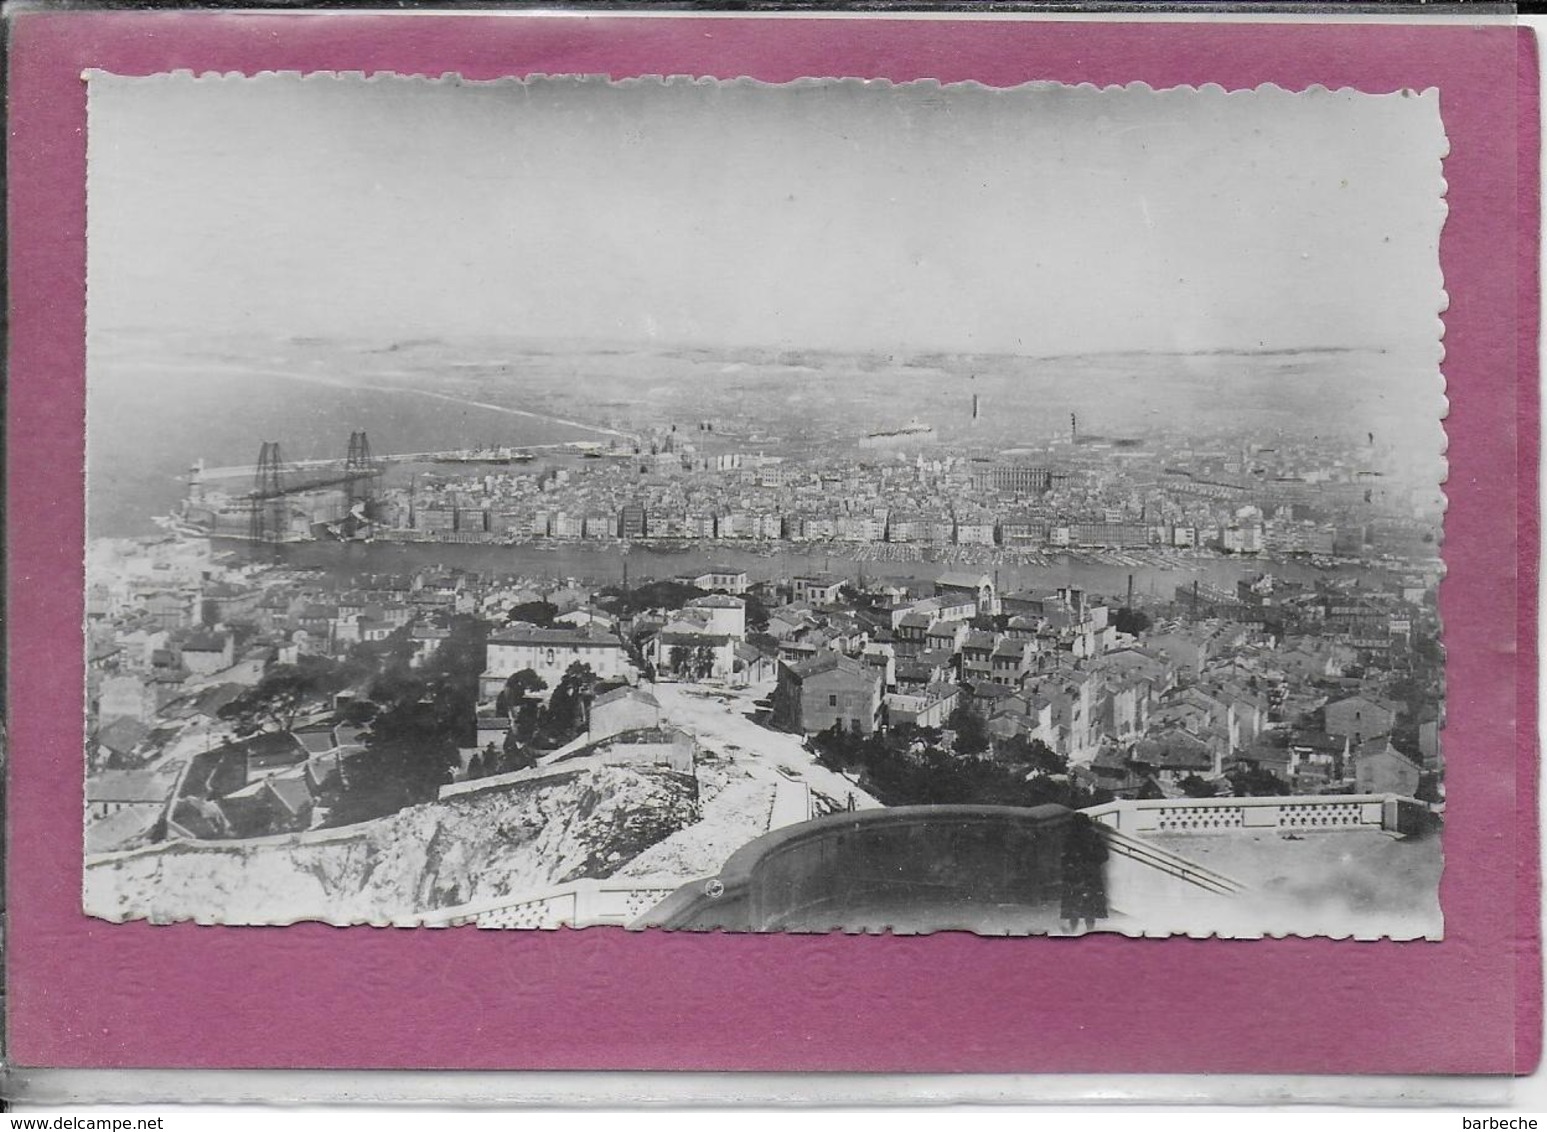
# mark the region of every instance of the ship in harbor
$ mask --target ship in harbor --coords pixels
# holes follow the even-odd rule
[[[869,449],[881,449],[933,443],[937,437],[933,426],[914,417],[899,428],[872,432],[860,438],[859,447]]]
[[[433,458],[432,463],[460,465],[470,464],[507,465],[528,463],[535,459],[534,454],[505,447],[487,446],[441,453]]]

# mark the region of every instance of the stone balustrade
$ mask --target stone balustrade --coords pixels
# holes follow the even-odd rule
[[[1131,835],[1170,833],[1203,834],[1266,830],[1312,831],[1378,829],[1399,833],[1404,827],[1404,809],[1421,808],[1423,804],[1393,795],[1330,795],[1194,799],[1190,798],[1118,801],[1083,811],[1106,827]]]
[[[491,899],[427,913],[413,919],[413,926],[456,926],[469,924],[492,929],[550,929],[565,926],[584,926],[601,924],[630,925],[674,890],[657,884],[607,880],[580,880],[534,893]]]

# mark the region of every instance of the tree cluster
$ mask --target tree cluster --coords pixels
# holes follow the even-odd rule
[[[713,673],[716,659],[714,649],[708,646],[697,646],[673,645],[668,652],[668,663],[672,671],[699,680],[708,679]]]
[[[557,684],[541,716],[539,739],[544,746],[558,747],[572,740],[589,726],[590,707],[599,679],[589,665],[574,661]]]
[[[1019,740],[994,759],[966,757],[945,748],[940,731],[904,726],[864,737],[835,727],[812,738],[819,762],[830,768],[859,773],[861,786],[887,805],[980,804],[1025,807],[1053,803],[1079,809],[1111,800],[1111,794],[1083,788],[1065,776],[1066,762],[1040,742]]]
[[[487,744],[468,765],[468,778],[480,778],[535,766],[539,754],[562,747],[589,727],[589,710],[600,680],[589,666],[576,661],[570,665],[545,704],[539,696],[548,686],[531,668],[517,671],[508,678],[496,701],[496,712],[511,722],[502,747]]]
[[[1292,793],[1291,787],[1276,775],[1260,766],[1248,763],[1239,765],[1225,774],[1231,788],[1231,794],[1236,797],[1273,796],[1286,796]]]
[[[1180,779],[1177,784],[1185,796],[1189,798],[1211,798],[1217,795],[1216,788],[1207,781],[1195,774],[1190,774]]]
[[[1152,624],[1151,618],[1141,610],[1124,607],[1116,610],[1112,618],[1112,623],[1118,632],[1133,636],[1137,636],[1148,630]]]
[[[690,584],[671,580],[648,581],[635,587],[610,586],[603,588],[597,595],[596,604],[621,618],[654,609],[678,610],[695,598],[706,596],[708,592]]]
[[[765,633],[769,624],[769,609],[763,601],[753,594],[741,595],[745,609],[746,627],[749,633]]]
[[[947,726],[955,735],[954,749],[957,753],[965,755],[978,755],[989,749],[990,739],[985,721],[967,707],[965,703],[959,702],[948,719]]]
[[[512,607],[506,615],[506,622],[521,622],[543,627],[552,626],[560,611],[557,606],[547,601],[523,602]]]
[[[246,690],[218,709],[217,717],[233,724],[233,730],[241,738],[265,731],[284,732],[292,729],[303,711],[323,705],[328,697],[348,686],[349,676],[339,665],[322,658],[303,656],[294,664],[271,665],[255,686]]]
[[[458,749],[473,745],[479,674],[482,670],[488,626],[479,619],[461,615],[451,618],[450,634],[420,668],[412,668],[404,661],[389,660],[368,682],[365,697],[347,710],[353,722],[365,726],[364,751],[347,762],[339,795],[332,800],[330,824],[345,824],[377,817],[436,797],[439,787],[451,782],[453,769],[459,765]]]
[[[1015,735],[998,743],[995,748],[995,757],[1009,767],[1020,769],[1030,774],[1051,775],[1063,775],[1068,773],[1069,766],[1067,757],[1060,755],[1041,740],[1029,739],[1022,735]]]

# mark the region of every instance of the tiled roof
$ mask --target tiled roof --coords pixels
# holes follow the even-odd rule
[[[149,727],[139,721],[122,716],[96,731],[96,740],[98,744],[118,752],[127,753],[131,751],[151,733]]]
[[[294,732],[295,737],[302,745],[308,753],[315,756],[333,750],[336,745],[332,731],[331,729],[315,731],[298,731]]]
[[[312,801],[311,793],[305,782],[299,778],[273,778],[268,780],[267,785],[284,807],[292,813],[299,814],[310,808]]]
[[[1205,743],[1184,731],[1172,730],[1158,736],[1140,740],[1135,746],[1133,754],[1134,759],[1161,769],[1183,769],[1212,766],[1212,755]]]
[[[1014,690],[1005,686],[986,681],[970,684],[970,691],[973,696],[978,699],[1001,700],[1016,694]]]
[[[490,643],[509,644],[621,647],[621,642],[613,635],[588,627],[570,629],[544,628],[517,621],[491,633],[488,639]]]
[[[873,681],[877,678],[869,671],[868,667],[853,659],[837,652],[825,651],[820,655],[791,666],[790,670],[801,680],[829,672],[836,671]]]
[[[630,687],[620,687],[604,693],[596,697],[593,701],[593,707],[601,706],[626,699],[633,700],[651,707],[659,708],[659,703],[651,693],[641,689]]]

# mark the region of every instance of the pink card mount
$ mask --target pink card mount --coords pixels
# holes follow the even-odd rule
[[[34,12],[11,20],[9,167],[11,316],[8,459],[10,720],[7,1001],[8,1058],[19,1067],[93,1069],[393,1069],[981,1073],[1512,1074],[1532,1071],[1540,1054],[1536,785],[1537,72],[1534,40],[1513,26],[1284,22],[449,14]],[[88,70],[115,76],[309,74],[458,77],[469,83],[539,75],[682,76],[779,84],[841,78],[1016,88],[1028,84],[1436,93],[1444,131],[1443,338],[1448,474],[1439,608],[1446,636],[1447,766],[1442,939],[990,938],[952,931],[926,936],[626,932],[617,928],[529,932],[108,922],[81,909],[86,466]],[[210,1010],[240,1025],[210,1026]]]

